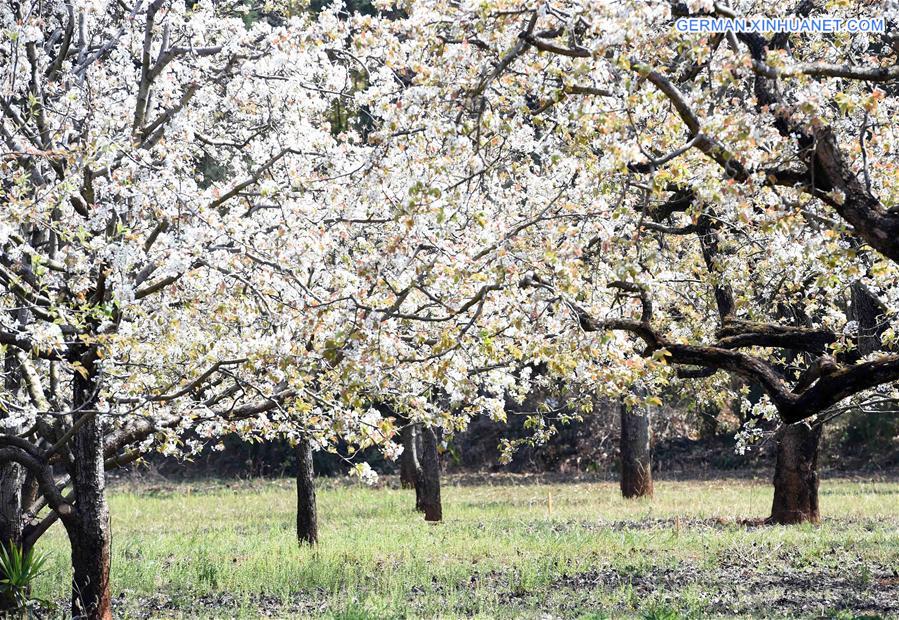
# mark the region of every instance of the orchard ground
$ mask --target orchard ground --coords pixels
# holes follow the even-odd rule
[[[391,488],[393,480],[376,489],[322,480],[319,492],[321,543],[317,549],[299,548],[294,536],[295,498],[292,480],[261,480],[235,483],[117,484],[110,491],[114,541],[112,576],[116,618],[328,617],[333,618],[674,618],[736,617],[899,618],[899,481],[898,477],[825,478],[820,486],[823,521],[819,526],[773,527],[760,524],[770,508],[772,492],[768,479],[658,480],[653,501],[622,500],[615,482],[552,482],[503,476],[468,480],[448,478],[443,489],[445,522],[429,526],[412,509],[412,492]],[[70,568],[64,533],[56,526],[38,548],[50,556],[45,574],[40,578],[34,595],[60,603],[56,616],[64,615]]]

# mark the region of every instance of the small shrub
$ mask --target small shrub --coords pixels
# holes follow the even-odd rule
[[[870,615],[866,614],[862,615],[858,615],[848,610],[837,610],[839,611],[834,611],[825,616],[830,620],[883,620],[882,616],[874,614]]]
[[[654,605],[641,615],[642,620],[681,620],[683,617],[679,611],[666,605]]]
[[[22,547],[11,542],[8,546],[0,545],[0,587],[0,594],[13,600],[19,609],[26,609],[32,599],[29,594],[33,582],[41,573],[47,558],[31,549],[23,552]]]
[[[852,576],[853,583],[860,589],[865,589],[872,585],[873,581],[873,575],[871,569],[866,563],[862,563],[856,570]]]
[[[207,586],[210,590],[214,590],[218,586],[219,580],[219,568],[217,564],[205,555],[198,557],[196,565],[196,572],[199,582]]]

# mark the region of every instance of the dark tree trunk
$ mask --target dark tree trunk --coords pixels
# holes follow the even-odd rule
[[[881,348],[881,336],[888,326],[888,322],[882,319],[889,312],[885,305],[862,282],[855,281],[850,284],[851,303],[848,314],[849,319],[857,322],[858,331],[855,339],[859,356],[865,356]]]
[[[440,468],[438,450],[438,442],[436,434],[433,428],[420,425],[419,430],[421,438],[420,476],[420,483],[417,489],[418,501],[424,514],[426,521],[437,522],[442,521],[442,511],[440,481]]]
[[[420,422],[407,425],[403,435],[404,452],[408,457],[412,469],[416,498],[415,510],[424,513],[425,520],[437,522],[442,520],[442,509],[440,489],[440,469],[437,437],[433,428],[423,426]]]
[[[22,515],[21,495],[24,478],[23,468],[17,463],[4,463],[0,468],[0,544],[8,551],[12,545],[21,547],[23,530]],[[0,594],[0,617],[4,617],[4,613],[16,609],[17,603],[11,592],[6,594]],[[0,580],[7,576],[0,570]]]
[[[621,407],[621,437],[620,441],[621,463],[621,491],[624,498],[653,497],[653,485],[651,469],[651,448],[650,413],[648,409],[642,412],[634,411],[622,402]]]
[[[777,433],[777,455],[774,479],[774,496],[771,514],[768,521],[775,524],[795,524],[807,522],[817,523],[820,519],[818,499],[818,485],[817,462],[821,430],[820,424],[813,427],[801,423],[782,427]]]
[[[400,458],[400,476],[401,488],[406,489],[416,488],[416,465],[415,461],[416,445],[415,447],[416,437],[414,424],[406,423],[401,430],[401,439],[403,447],[403,452]]]
[[[700,433],[700,439],[711,439],[717,436],[719,432],[719,420],[720,410],[714,405],[704,407],[699,411],[700,421],[699,431]]]
[[[72,614],[74,618],[89,620],[108,620],[112,618],[110,604],[109,578],[110,566],[110,537],[109,514],[105,496],[104,448],[102,429],[95,410],[97,383],[74,372],[74,410],[78,412],[73,421],[77,428],[72,441],[73,461],[72,481],[75,500],[73,515],[64,522],[70,542],[73,572],[72,587]]]
[[[25,477],[24,469],[17,463],[5,463],[0,466],[0,544],[6,545],[11,542],[17,545],[21,544],[22,530],[22,506],[21,501],[23,484]]]
[[[22,495],[26,472],[20,464],[11,462],[0,464],[0,544],[8,551],[11,545],[21,546],[23,530],[22,515]],[[4,386],[8,393],[15,394],[19,391],[18,363],[14,354],[8,351],[4,359],[5,375]],[[10,595],[0,595],[0,616],[6,611],[10,611],[16,608],[16,600]],[[6,576],[0,570],[0,580]],[[10,429],[11,433],[15,433],[20,429]]]
[[[305,438],[301,438],[296,447],[297,469],[297,537],[300,543],[314,545],[318,542],[318,534],[317,511],[314,478],[313,459],[313,452],[310,442]]]
[[[415,510],[419,512],[424,512],[424,496],[425,492],[421,461],[422,457],[421,423],[411,423],[408,428],[408,444],[404,444],[404,453],[408,445],[408,456],[413,472],[413,483],[415,491]]]

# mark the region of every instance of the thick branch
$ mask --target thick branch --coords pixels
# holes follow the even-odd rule
[[[832,331],[821,328],[807,328],[775,324],[757,323],[733,319],[728,319],[717,333],[718,340],[715,346],[732,349],[755,346],[799,350],[819,353],[824,352],[827,346],[837,340],[837,336]]]
[[[899,79],[899,64],[885,67],[873,66],[855,66],[843,64],[815,63],[803,63],[782,67],[773,67],[756,59],[753,63],[753,69],[759,74],[769,78],[785,77],[800,75],[806,75],[814,77],[831,77],[874,82],[885,82]]]

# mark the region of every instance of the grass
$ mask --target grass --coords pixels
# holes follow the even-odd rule
[[[412,509],[411,491],[327,484],[319,492],[321,543],[317,549],[299,548],[294,540],[294,496],[290,481],[121,488],[110,492],[113,534],[113,588],[117,618],[326,617],[343,619],[417,617],[540,618],[696,618],[714,616],[815,617],[836,618],[899,617],[899,483],[824,480],[821,490],[821,526],[769,527],[740,523],[767,515],[772,492],[764,480],[658,481],[653,501],[624,501],[613,483],[444,486],[444,524],[428,526]],[[56,525],[38,547],[51,555],[35,595],[60,601],[62,615],[69,577],[67,541]]]

